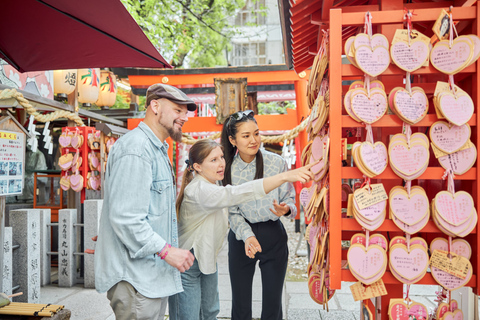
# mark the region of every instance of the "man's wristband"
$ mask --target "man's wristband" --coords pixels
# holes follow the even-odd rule
[[[170,244],[166,244],[163,249],[159,252],[157,254],[161,259],[165,259],[168,254],[168,250],[172,247],[171,246]]]

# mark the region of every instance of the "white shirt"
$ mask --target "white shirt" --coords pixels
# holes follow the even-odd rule
[[[178,221],[179,244],[180,248],[189,250],[193,247],[195,257],[198,262],[200,271],[204,274],[211,274],[216,272],[217,268],[217,256],[222,246],[228,227],[227,208],[245,202],[257,200],[265,196],[266,194],[263,187],[263,179],[251,181],[238,186],[230,186],[223,187],[210,182],[200,175],[197,174],[184,190],[184,197],[181,206]]]

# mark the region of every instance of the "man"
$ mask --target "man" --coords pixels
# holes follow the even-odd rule
[[[162,84],[155,84],[148,88],[147,94],[145,119],[133,130],[125,135],[114,144],[108,159],[105,180],[105,196],[100,223],[98,240],[95,250],[95,280],[97,292],[107,292],[107,296],[117,319],[164,319],[168,296],[182,291],[180,272],[184,272],[191,267],[195,258],[188,250],[178,249],[177,225],[175,207],[176,188],[173,170],[167,154],[168,145],[165,141],[169,136],[177,141],[181,140],[183,124],[187,121],[187,110],[192,111],[196,109],[196,104],[177,88]]]

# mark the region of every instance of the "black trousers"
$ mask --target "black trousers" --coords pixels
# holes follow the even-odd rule
[[[229,243],[229,269],[232,292],[232,309],[231,320],[252,320],[252,285],[256,262],[259,261],[259,266],[261,271],[262,287],[262,307],[261,320],[281,320],[283,316],[282,311],[282,292],[287,268],[288,256],[287,235],[283,225],[280,220],[275,221],[271,221],[250,224],[254,233],[262,248],[262,252],[256,254],[254,259],[247,257],[245,253],[245,244],[243,240],[237,240],[233,231],[230,230],[228,237]]]

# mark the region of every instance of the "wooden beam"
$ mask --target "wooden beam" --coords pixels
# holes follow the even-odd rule
[[[373,25],[382,24],[391,24],[392,19],[396,23],[403,23],[403,10],[385,10],[387,11],[376,12],[372,12],[373,18],[372,23]],[[435,21],[438,17],[440,10],[424,9],[415,9],[415,13],[419,14],[415,18],[415,22]],[[453,15],[456,20],[472,20],[476,19],[476,11],[466,7],[453,7]],[[348,25],[360,26],[364,24],[365,17],[365,13],[359,12],[357,13],[343,13],[343,20],[348,21]]]
[[[247,78],[247,80],[249,85],[269,84],[290,84],[301,78],[292,70],[284,70],[282,71],[245,72],[231,73],[192,74],[178,75],[129,75],[129,81],[130,85],[137,88],[146,88],[153,84],[167,81],[166,83],[173,86],[186,85],[193,85],[214,84],[214,78]]]
[[[371,11],[371,12],[375,11],[379,11],[379,6],[378,4],[376,5],[368,5],[350,6],[342,7],[342,13],[351,12],[364,12]]]
[[[309,35],[310,34],[318,31],[319,26],[315,25],[308,25],[301,29],[298,29],[294,31],[293,30],[291,34],[292,36],[292,42],[298,42],[298,40],[303,38]]]
[[[309,45],[314,44],[310,42],[313,40],[315,43],[317,40],[317,36],[315,32],[313,32],[307,36],[302,38],[302,40],[297,41],[294,43],[292,43],[292,48],[295,50],[301,50],[302,48],[303,47],[308,44]]]
[[[477,1],[478,0],[454,0],[453,2],[453,6],[456,7],[469,7],[474,5]]]
[[[0,84],[0,90],[9,89],[14,89],[18,92],[22,94],[37,110],[42,111],[51,111],[62,110],[72,112],[76,111],[75,110],[74,106],[66,104],[53,100],[19,89],[13,88],[3,84]],[[0,100],[0,105],[5,105],[4,100]],[[8,104],[10,105],[15,102],[13,100]]]
[[[307,16],[306,17],[297,23],[293,25],[290,25],[290,28],[291,32],[294,32],[301,28],[303,28],[310,24],[310,18],[311,17]]]
[[[304,0],[298,3],[295,3],[289,10],[291,16],[297,15],[302,11],[307,10],[312,6],[314,6],[316,1],[314,0]]]
[[[322,11],[320,10],[318,10],[314,12],[310,15],[311,24],[319,25],[320,26],[326,24],[328,21],[323,22],[322,19]]]
[[[330,10],[333,6],[334,0],[322,0],[322,9],[321,7],[322,13],[322,21],[328,21],[329,19],[329,12]]]
[[[308,7],[303,10],[299,11],[296,15],[292,15],[290,16],[290,20],[292,24],[296,23],[306,16],[310,16],[311,13],[321,9],[321,2],[319,1],[314,1],[312,6],[310,6]],[[305,0],[303,1],[307,1],[309,0]]]
[[[298,122],[296,110],[292,109],[287,109],[287,114],[275,115],[254,115],[259,127],[266,131],[271,130],[290,130],[294,128],[298,125]],[[190,117],[182,128],[182,132],[186,133],[207,132],[221,132],[223,126],[220,124],[216,124],[216,117]],[[138,124],[144,120],[140,118],[129,118],[127,128],[131,130],[138,126]]]
[[[303,71],[310,72],[310,70],[306,70],[312,66],[314,60],[314,56],[310,56],[309,59],[303,61],[303,62],[296,64],[294,64],[294,70],[298,73],[302,72]]]
[[[292,47],[294,50],[302,46],[309,46],[317,43],[317,41],[316,37],[313,37],[313,36],[308,39],[305,40],[305,42],[301,42],[294,44],[292,44]]]

